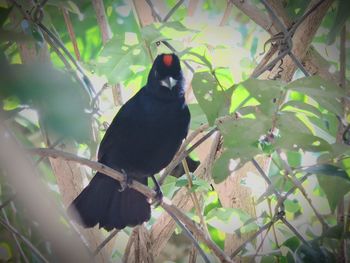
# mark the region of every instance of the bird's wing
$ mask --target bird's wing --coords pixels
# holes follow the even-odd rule
[[[98,160],[102,162],[104,154],[108,153],[111,147],[117,147],[119,140],[123,140],[123,133],[131,129],[127,126],[130,124],[130,117],[132,116],[134,107],[132,105],[136,102],[137,94],[124,104],[120,109],[114,118],[112,122],[108,128],[100,144],[98,154]]]

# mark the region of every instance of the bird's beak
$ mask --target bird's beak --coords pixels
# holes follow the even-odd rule
[[[165,78],[164,79],[160,81],[161,85],[166,87],[170,89],[171,91],[176,84],[177,84],[177,80],[171,77],[167,77]]]

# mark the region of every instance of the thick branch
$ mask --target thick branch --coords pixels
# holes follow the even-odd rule
[[[293,44],[292,52],[298,60],[302,61],[303,60],[320,24],[330,6],[333,2],[333,0],[326,0],[320,5],[316,11],[310,14],[298,28],[295,33],[292,39]],[[297,68],[294,61],[290,56],[285,56],[282,67],[283,71],[281,75],[282,79],[288,82],[291,80]],[[279,70],[278,66],[275,66],[270,75],[270,78],[272,78],[276,75]],[[314,4],[312,2],[310,6],[311,8]]]

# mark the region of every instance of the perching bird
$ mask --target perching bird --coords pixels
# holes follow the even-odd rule
[[[148,77],[147,84],[134,96],[122,106],[104,135],[98,153],[98,161],[125,174],[128,180],[132,179],[146,185],[149,176],[153,179],[159,198],[162,196],[160,188],[154,176],[170,162],[179,148],[188,131],[190,119],[190,114],[184,98],[184,79],[179,59],[175,54],[160,54],[155,60]],[[86,227],[92,227],[98,224],[107,230],[115,229],[121,229],[125,227],[138,225],[149,220],[151,214],[150,205],[145,196],[133,189],[122,187],[119,182],[99,172],[93,178],[89,184],[72,203],[68,210],[79,223]]]

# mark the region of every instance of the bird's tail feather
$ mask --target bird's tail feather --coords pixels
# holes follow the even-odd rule
[[[145,196],[133,189],[127,188],[123,191],[119,193],[120,183],[112,178],[101,173],[97,173],[88,185],[72,203],[68,209],[68,212],[73,219],[85,227],[92,227],[97,224],[107,230],[110,230],[114,228],[121,229],[127,226],[135,226],[149,220],[151,214],[150,205]],[[147,186],[147,178],[139,179],[137,180]]]

